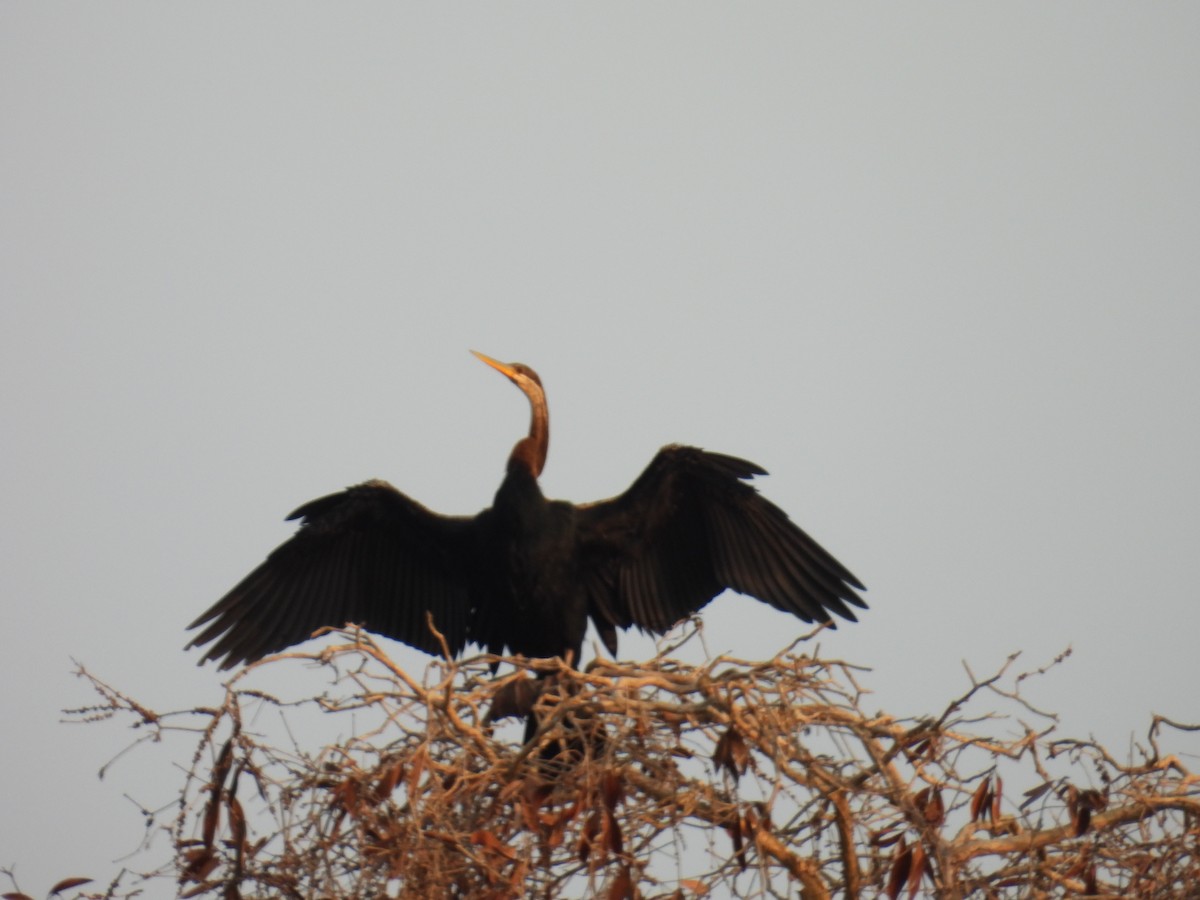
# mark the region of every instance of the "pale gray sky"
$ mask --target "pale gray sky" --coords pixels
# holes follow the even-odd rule
[[[140,817],[123,792],[148,805],[169,799],[169,783],[147,785],[138,755],[99,782],[95,771],[131,738],[117,728],[61,726],[59,710],[92,699],[70,675],[71,656],[157,709],[213,703],[221,678],[183,652],[183,627],[292,531],[280,519],[302,501],[369,477],[383,477],[439,511],[470,513],[491,502],[508,450],[528,424],[524,398],[466,349],[534,365],[547,385],[553,423],[546,493],[582,502],[622,491],[664,442],[681,441],[748,457],[773,473],[760,487],[868,583],[871,612],[823,640],[824,650],[876,669],[863,680],[895,714],[926,713],[966,687],[962,659],[985,672],[1019,649],[1035,667],[1072,644],[1074,658],[1033,690],[1040,704],[1063,711],[1065,733],[1094,734],[1122,749],[1153,711],[1197,721],[1197,556],[1200,539],[1200,302],[1200,5],[1087,3],[809,5],[805,4],[231,5],[11,3],[0,6],[0,406],[3,429],[0,679],[6,688],[0,758],[0,865],[16,862],[25,890],[37,894],[63,875],[110,876],[139,839]],[[745,598],[723,597],[706,612],[709,647],[746,657],[771,655],[799,630],[794,620]],[[649,654],[648,641],[625,637],[622,655]]]

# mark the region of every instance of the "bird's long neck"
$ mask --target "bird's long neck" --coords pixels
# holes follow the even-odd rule
[[[526,391],[531,405],[531,422],[528,436],[520,440],[514,447],[509,460],[509,467],[519,464],[526,468],[536,479],[542,473],[547,459],[549,435],[548,418],[548,409],[544,393],[539,389]]]

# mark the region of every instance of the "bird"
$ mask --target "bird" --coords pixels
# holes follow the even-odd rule
[[[492,506],[471,517],[435,513],[383,480],[371,480],[303,504],[287,518],[300,523],[296,533],[187,628],[200,629],[187,648],[208,646],[198,663],[215,661],[222,670],[248,664],[302,642],[322,627],[352,624],[434,655],[459,655],[471,644],[490,654],[560,659],[578,667],[589,619],[610,655],[616,657],[618,628],[663,634],[728,589],[753,597],[804,622],[836,625],[832,615],[857,622],[853,608],[866,609],[863,583],[749,482],[767,471],[745,459],[680,444],[665,445],[624,494],[584,505],[545,498],[538,483],[548,456],[549,418],[545,392],[539,375],[523,363],[504,363],[473,350],[474,356],[505,376],[527,396],[531,412],[529,432],[514,445]]]

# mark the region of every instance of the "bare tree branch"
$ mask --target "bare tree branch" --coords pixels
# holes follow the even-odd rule
[[[971,686],[936,715],[910,721],[864,712],[856,666],[807,656],[796,642],[768,662],[718,658],[694,668],[663,654],[643,664],[599,660],[580,673],[559,661],[504,659],[513,672],[493,679],[494,657],[433,661],[421,677],[401,669],[368,634],[353,629],[343,643],[317,653],[290,652],[247,668],[230,680],[221,704],[160,715],[80,669],[101,702],[68,714],[81,723],[123,718],[154,737],[175,731],[197,742],[169,830],[174,855],[145,875],[176,878],[182,896],[505,897],[795,896],[814,898],[875,896],[1034,897],[1076,892],[1099,896],[1186,897],[1200,879],[1200,784],[1178,755],[1159,751],[1162,729],[1195,729],[1157,716],[1137,760],[1121,761],[1095,741],[1055,738],[1052,724],[1033,729],[1013,717],[1030,714],[1054,722],[1020,694],[1028,674],[1012,672],[1015,656],[985,679],[968,672]],[[535,675],[541,675],[536,736],[527,744],[488,716],[498,694]],[[328,673],[328,689],[290,701],[253,687],[256,671],[299,664]],[[292,728],[303,718],[337,739],[313,750],[287,730],[283,742],[264,732],[265,709]],[[979,706],[1005,703],[1009,712]]]

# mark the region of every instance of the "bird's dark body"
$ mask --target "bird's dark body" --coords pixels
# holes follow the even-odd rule
[[[504,595],[494,598],[493,609],[510,611],[492,632],[502,637],[505,648],[532,658],[571,654],[577,663],[587,625],[586,603],[577,571],[576,517],[572,504],[545,499],[538,484],[523,467],[511,467],[496,495],[495,502],[488,514],[501,552],[496,560],[497,568],[487,581],[501,587]],[[503,652],[498,644],[489,648],[493,652]],[[485,633],[479,643],[487,644]]]
[[[850,606],[864,607],[857,578],[746,481],[766,472],[748,461],[687,446],[665,446],[628,490],[609,500],[580,505],[544,498],[538,483],[548,448],[548,416],[540,380],[525,365],[500,363],[481,356],[525,391],[533,411],[530,432],[514,448],[493,506],[472,517],[443,516],[432,512],[383,481],[371,481],[305,504],[288,518],[301,519],[300,529],[190,627],[204,627],[190,645],[212,644],[203,656],[229,668],[301,642],[321,627],[355,623],[430,653],[459,653],[470,643],[498,655],[507,651],[531,657],[568,657],[577,665],[589,619],[611,654],[616,652],[617,629],[633,627],[660,634],[728,588],[748,594],[808,622],[832,622],[830,612],[854,621]]]

